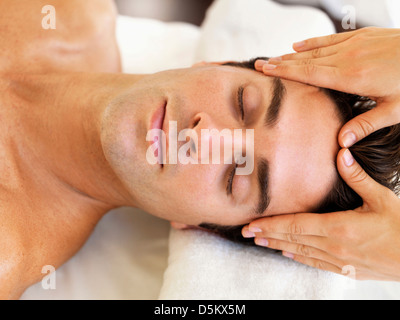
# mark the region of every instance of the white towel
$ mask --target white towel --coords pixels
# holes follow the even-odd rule
[[[343,276],[314,269],[295,262],[269,249],[253,247],[232,242],[207,232],[194,230],[172,230],[170,235],[168,268],[165,273],[162,287],[159,298],[164,300],[175,299],[192,299],[196,300],[209,299],[215,300],[226,299],[241,299],[245,300],[254,299],[344,299],[349,292],[354,289],[354,280],[347,279]]]

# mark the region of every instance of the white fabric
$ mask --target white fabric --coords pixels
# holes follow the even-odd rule
[[[293,43],[307,38],[327,35],[335,32],[334,26],[329,18],[321,11],[312,7],[289,6],[281,5],[268,0],[217,0],[211,7],[202,26],[202,32],[196,58],[198,60],[210,61],[241,60],[253,58],[259,56],[275,56],[291,52]]]
[[[167,265],[169,223],[132,208],[122,208],[109,213],[102,219],[85,245],[74,257],[56,271],[55,278],[55,290],[44,289],[41,282],[29,288],[21,298],[22,300],[33,299],[37,300],[100,299],[154,299],[158,297],[162,282],[163,273]]]
[[[163,286],[160,293],[160,299],[174,299],[178,300],[189,299],[199,300],[206,299],[228,300],[233,299],[327,299],[343,299],[346,291],[352,288],[352,282],[341,276],[320,271],[301,265],[281,256],[280,254],[268,251],[263,248],[250,247],[225,240],[217,236],[201,231],[184,231],[172,230],[170,237],[170,251],[168,268],[165,273]]]
[[[196,52],[200,33],[199,27],[190,24],[178,22],[169,23],[148,19],[119,16],[117,27],[117,38],[121,53],[122,63],[124,72],[137,74],[158,72],[163,70],[190,67],[195,60],[194,56]]]
[[[331,14],[336,19],[340,21],[344,18],[346,18],[349,12],[346,6],[352,6],[355,10],[357,24],[362,27],[371,26],[390,28],[400,28],[400,0],[283,0],[284,3],[296,5],[300,3],[318,7],[321,6]]]
[[[356,14],[356,20],[359,25],[364,26],[373,26],[389,28],[400,28],[400,1],[396,0],[324,0],[320,0],[320,4],[324,7],[334,16],[339,20],[343,19],[348,11],[342,9],[346,6],[350,6],[354,7]]]
[[[354,281],[343,276],[314,269],[303,265],[263,248],[249,247],[241,244],[230,242],[210,233],[197,230],[171,230],[170,236],[168,265],[159,297],[162,300],[183,300],[187,299],[200,300],[206,299],[217,300],[233,300],[237,299],[250,300],[258,299],[267,300],[309,300],[368,299],[398,300],[400,296],[400,283],[368,281]],[[346,274],[352,276],[351,268]]]

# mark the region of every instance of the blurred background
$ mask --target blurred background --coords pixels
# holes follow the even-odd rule
[[[336,26],[337,32],[349,31],[343,29],[341,23],[343,16],[342,10],[344,6],[351,5],[355,7],[357,15],[357,28],[366,26],[395,27],[400,28],[400,0],[271,0],[286,5],[306,5],[316,7],[326,12]],[[191,23],[200,26],[203,20],[207,9],[212,4],[213,0],[116,0],[120,14],[136,17],[142,17],[155,19],[163,21],[179,21]]]
[[[143,17],[155,19],[168,22],[169,21],[179,21],[191,23],[196,25],[200,25],[205,17],[205,13],[209,6],[212,4],[213,0],[116,0],[117,5],[120,13],[126,15],[137,17]]]

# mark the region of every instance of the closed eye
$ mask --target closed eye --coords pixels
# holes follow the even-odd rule
[[[245,116],[244,105],[243,100],[243,96],[244,88],[242,85],[238,90],[238,105],[240,113],[242,120],[244,120]]]
[[[227,192],[227,196],[232,195],[232,192],[233,180],[235,176],[238,165],[239,164],[235,164],[235,165],[229,176],[229,177],[226,190]]]

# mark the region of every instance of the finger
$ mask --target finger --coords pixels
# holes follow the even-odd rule
[[[328,57],[337,54],[339,50],[339,46],[329,46],[331,47],[321,48],[316,48],[311,50],[298,53],[287,54],[279,57],[271,58],[270,61],[272,62],[277,61],[277,62],[281,61],[296,60],[317,59],[317,58]]]
[[[308,51],[317,48],[326,47],[338,44],[344,42],[349,39],[357,35],[362,34],[367,34],[379,36],[387,35],[392,34],[398,34],[398,29],[388,28],[384,28],[368,27],[357,30],[349,32],[334,34],[326,36],[312,38],[302,41],[293,44],[293,49],[298,52]]]
[[[313,58],[308,56],[309,55],[304,55],[303,58],[298,57],[293,59],[285,58],[285,56],[272,58],[268,60],[264,60],[260,59],[256,60],[255,67],[256,71],[262,72],[272,70],[279,66],[280,67],[292,65],[297,65],[304,66],[312,64],[313,65],[319,66],[336,67],[335,62],[330,56],[317,58],[317,57]]]
[[[269,60],[267,64],[272,65],[282,66],[285,65],[287,66],[292,65],[299,65],[301,66],[306,65],[310,65],[310,64],[318,66],[337,67],[335,64],[336,60],[331,57],[333,56],[327,56],[329,57],[310,58],[300,59],[284,60],[280,60],[280,58],[273,58]]]
[[[320,87],[333,89],[336,90],[340,90],[341,76],[338,68],[325,66],[320,66],[313,64],[291,65],[283,65],[265,64],[262,71],[265,75],[274,77],[278,77],[289,80],[300,82],[311,85]]]
[[[338,165],[338,170],[341,176],[346,183],[363,199],[364,203],[371,205],[377,200],[375,199],[380,199],[382,195],[387,194],[388,189],[378,183],[369,176],[357,162],[351,154],[350,150],[346,149],[343,149],[339,151],[337,163]]]
[[[250,232],[263,234],[274,233],[281,233],[296,235],[305,235],[326,236],[325,226],[328,224],[327,216],[315,214],[289,214],[291,215],[286,215],[263,218],[254,221],[249,224],[248,229]]]
[[[300,263],[320,270],[327,271],[339,274],[342,274],[342,267],[328,262],[323,260],[307,257],[306,257],[289,252],[284,251],[282,254],[284,256]]]
[[[293,44],[293,49],[298,52],[302,52],[315,49],[318,48],[332,46],[345,41],[353,37],[357,34],[357,31],[351,31],[353,32],[349,32],[329,35],[327,36],[311,38],[303,41],[298,42]]]
[[[284,241],[266,238],[255,238],[255,244],[259,246],[267,247],[268,248],[285,252],[289,252],[303,257],[316,259],[324,261],[334,265],[339,266],[343,264],[343,262],[324,251],[314,247],[301,244],[297,244]]]
[[[343,148],[348,148],[360,141],[372,133],[385,127],[391,126],[400,123],[400,107],[394,103],[380,103],[377,107],[354,118],[344,125],[340,131],[339,136],[339,143]]]
[[[256,238],[264,238],[279,241],[284,241],[288,243],[303,245],[316,248],[324,251],[328,251],[329,246],[328,241],[326,237],[319,236],[301,235],[297,235],[285,233],[268,233],[262,232],[264,233],[256,233]]]

